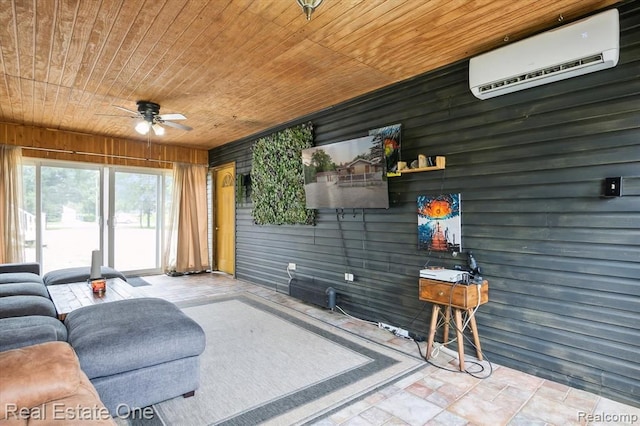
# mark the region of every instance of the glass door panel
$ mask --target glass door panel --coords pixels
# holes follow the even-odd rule
[[[23,208],[20,209],[20,224],[24,237],[25,248],[24,251],[24,260],[27,262],[37,262],[37,243],[36,238],[37,234],[36,195],[36,167],[33,165],[23,165],[22,174]]]
[[[160,175],[131,172],[116,171],[114,176],[115,180],[114,189],[113,240],[113,256],[115,269],[122,271],[157,271],[159,267],[158,220],[157,213],[163,211],[158,209]]]
[[[92,251],[100,248],[100,170],[79,168],[42,166],[40,179],[41,193],[42,216],[41,221],[43,225],[42,236],[42,257],[41,264],[43,272],[64,268],[91,265]]]

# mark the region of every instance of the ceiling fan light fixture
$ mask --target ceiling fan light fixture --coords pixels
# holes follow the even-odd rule
[[[135,129],[138,133],[142,135],[146,135],[149,131],[152,124],[147,121],[141,121],[136,124]]]
[[[161,125],[156,123],[151,126],[156,136],[161,136],[165,134],[165,130]]]
[[[312,14],[315,10],[322,2],[324,0],[296,0],[299,5],[303,10],[303,11],[306,16],[307,20],[310,20]]]

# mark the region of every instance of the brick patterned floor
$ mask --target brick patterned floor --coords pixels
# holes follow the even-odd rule
[[[480,379],[455,371],[457,364],[456,353],[443,347],[433,361],[445,370],[425,363],[425,367],[417,372],[358,401],[316,423],[317,426],[420,425],[472,426],[528,425],[640,425],[640,409],[499,365],[492,364],[493,372],[488,378]],[[186,301],[216,295],[249,292],[308,314],[323,321],[418,357],[416,342],[395,336],[373,325],[336,312],[325,310],[306,304],[274,290],[239,280],[220,273],[206,273],[179,277],[160,275],[143,277],[153,285],[139,288],[145,295],[162,298],[175,302]],[[627,421],[605,421],[597,415],[628,415]],[[465,354],[469,362],[476,359]],[[489,365],[485,362],[481,364],[489,371]],[[425,352],[425,344],[421,343],[421,351]]]

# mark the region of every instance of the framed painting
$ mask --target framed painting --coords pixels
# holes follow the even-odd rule
[[[388,177],[401,175],[398,171],[398,161],[400,161],[401,131],[401,124],[397,124],[375,129],[369,130],[369,135],[374,137],[374,141],[381,144],[384,149],[386,172]]]
[[[418,196],[417,200],[418,218],[418,248],[424,250],[444,252],[459,252],[462,250],[461,239],[461,213],[460,194],[446,194],[433,197],[424,195]]]

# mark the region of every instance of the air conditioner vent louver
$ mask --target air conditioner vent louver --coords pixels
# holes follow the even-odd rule
[[[528,81],[544,77],[551,74],[560,73],[597,63],[604,63],[603,54],[598,54],[577,60],[572,60],[562,64],[528,73],[515,77],[485,85],[480,87],[480,92],[490,92],[491,90],[517,84],[524,81]]]

